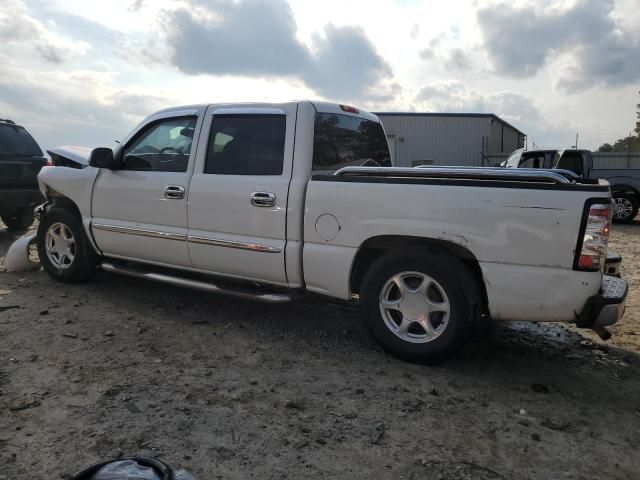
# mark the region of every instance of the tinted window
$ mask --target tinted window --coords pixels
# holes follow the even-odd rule
[[[569,170],[574,172],[579,175],[582,175],[583,171],[583,165],[582,154],[575,152],[565,152],[560,158],[557,163],[556,168],[561,169]]]
[[[315,127],[313,161],[313,171],[334,171],[347,166],[391,166],[391,160],[387,140],[381,124],[361,118],[346,115],[318,113],[315,119]]]
[[[43,154],[39,146],[27,131],[23,127],[9,124],[0,123],[0,155],[31,156],[42,156]]]
[[[544,153],[538,153],[536,154],[523,154],[522,158],[519,165],[519,168],[544,168],[544,160],[545,156]]]
[[[282,115],[246,115],[222,115],[214,117],[209,140],[205,169],[205,173],[214,174],[243,175],[282,175],[283,165],[286,127],[286,117]]]
[[[126,146],[123,155],[123,170],[136,170],[174,172],[183,172],[187,170],[194,132],[197,118],[192,117],[183,117],[158,121],[149,126],[131,142]]]

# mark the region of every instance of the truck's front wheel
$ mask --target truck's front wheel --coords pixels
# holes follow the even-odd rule
[[[458,259],[444,252],[422,252],[415,254],[386,256],[374,263],[365,276],[360,293],[361,306],[365,322],[369,330],[382,347],[390,353],[405,360],[426,363],[440,362],[461,347],[466,333],[470,331],[477,302],[477,285],[464,264]]]
[[[37,242],[38,252],[41,264],[50,276],[59,281],[71,283],[84,281],[91,277],[95,269],[95,254],[86,237],[81,221],[69,211],[62,208],[53,208],[47,212],[44,218],[40,223],[37,234]]]

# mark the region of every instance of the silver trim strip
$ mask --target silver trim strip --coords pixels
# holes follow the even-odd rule
[[[186,241],[187,237],[185,234],[182,234],[144,229],[120,226],[93,223],[92,227],[98,230],[121,233],[156,238],[181,241]]]
[[[262,245],[217,239],[202,237],[193,235],[189,235],[187,241],[199,244],[232,248],[267,253],[281,253],[281,248]]]

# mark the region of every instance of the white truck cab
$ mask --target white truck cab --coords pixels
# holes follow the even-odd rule
[[[585,181],[551,172],[498,169],[422,168],[392,168],[383,126],[375,115],[347,106],[321,102],[302,101],[277,104],[221,104],[188,106],[163,110],[146,118],[115,150],[99,148],[84,158],[78,150],[53,149],[50,153],[59,166],[45,167],[38,178],[47,202],[41,210],[37,246],[45,270],[60,281],[85,281],[98,268],[143,278],[273,302],[287,301],[308,290],[343,300],[359,300],[370,331],[386,350],[408,360],[429,361],[441,359],[454,351],[476,317],[485,313],[499,320],[566,321],[601,331],[622,316],[628,286],[624,280],[602,275],[611,215],[611,197],[607,182]]]

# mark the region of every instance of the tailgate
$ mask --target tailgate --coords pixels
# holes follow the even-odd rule
[[[0,157],[0,189],[38,189],[37,175],[46,162],[45,157]]]

